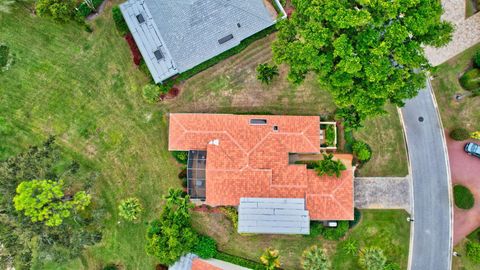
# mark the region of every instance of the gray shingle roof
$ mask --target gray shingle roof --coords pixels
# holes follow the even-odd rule
[[[136,17],[129,17],[125,15],[137,12],[133,7],[138,6],[144,9],[147,16],[147,22],[151,17],[153,26],[149,26],[144,35],[156,35],[160,41],[152,40],[153,44],[145,44],[140,41],[139,47],[155,48],[161,45],[166,48],[167,58],[171,57],[173,66],[179,74],[237,45],[244,39],[274,24],[275,20],[265,6],[263,0],[130,0],[122,5],[122,11],[133,34],[135,39],[147,40],[147,38],[136,35],[132,29],[136,30],[138,27],[134,25]],[[161,81],[171,76],[166,77],[169,73],[164,73],[157,76]],[[152,69],[154,65],[148,65],[152,74],[159,71]],[[227,41],[220,44],[222,37]],[[142,54],[148,49],[141,49]],[[234,38],[224,38],[230,35]]]
[[[254,233],[277,234],[309,234],[309,228],[310,222],[308,210],[305,210],[305,199],[281,198],[241,198],[239,208],[238,233]]]

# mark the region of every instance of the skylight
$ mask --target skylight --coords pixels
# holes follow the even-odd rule
[[[142,14],[137,14],[139,15],[136,15],[137,20],[140,24],[145,22],[145,20]]]
[[[267,124],[267,120],[265,119],[250,119],[250,124],[253,125],[265,125]]]
[[[233,39],[233,34],[230,34],[218,40],[218,43],[221,44],[222,44],[232,39]]]

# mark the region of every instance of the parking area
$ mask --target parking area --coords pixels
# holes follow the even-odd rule
[[[355,200],[355,207],[362,209],[404,209],[408,212],[410,212],[410,176],[405,177],[355,177],[354,183],[355,193],[354,192]]]
[[[447,133],[446,135],[450,166],[453,185],[460,184],[469,188],[473,194],[475,199],[475,204],[473,208],[468,210],[465,210],[454,207],[454,244],[457,244],[471,232],[480,226],[480,158],[468,155],[464,152],[464,146],[469,141],[455,141],[449,138]]]

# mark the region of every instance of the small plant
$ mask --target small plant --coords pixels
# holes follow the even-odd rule
[[[476,132],[472,132],[470,135],[471,138],[473,139],[480,140],[480,131],[474,131]]]
[[[315,166],[315,170],[319,176],[325,175],[326,174],[329,176],[333,176],[340,177],[342,171],[346,170],[346,166],[339,160],[333,160],[333,154],[323,154],[323,159],[319,161],[316,167]]]
[[[114,6],[112,9],[112,15],[116,28],[121,36],[125,36],[129,31],[129,29],[124,19],[120,9],[118,6]]]
[[[453,190],[454,194],[454,198],[455,204],[458,208],[465,209],[471,209],[474,205],[474,197],[470,190],[466,187],[461,185],[455,185]]]
[[[11,66],[12,66],[14,62],[14,58],[12,53],[11,53],[10,49],[6,44],[0,43],[0,73],[9,70]]]
[[[261,81],[262,83],[269,84],[272,82],[275,77],[279,75],[278,68],[276,65],[271,65],[264,63],[266,64],[259,64],[256,70],[257,72],[257,79]]]
[[[370,247],[368,248],[364,248],[360,250],[359,255],[359,260],[358,262],[362,269],[369,270],[384,270],[387,260],[383,252],[383,250],[377,247]]]
[[[217,245],[215,241],[215,240],[210,237],[202,235],[199,238],[198,243],[194,246],[193,251],[195,254],[204,259],[208,259],[213,257],[216,255],[217,251]]]
[[[172,154],[177,161],[182,164],[187,164],[188,160],[188,152],[186,151],[173,151]]]
[[[143,87],[143,98],[148,102],[153,104],[154,103],[158,102],[160,97],[161,91],[158,85],[152,84],[147,84],[147,85]]]
[[[279,251],[269,247],[268,249],[267,247],[260,258],[260,261],[265,265],[266,269],[267,270],[273,270],[280,267],[280,260]]]
[[[325,134],[326,145],[329,146],[335,146],[335,126],[331,125],[328,125],[326,129]]]
[[[237,209],[231,206],[226,206],[221,208],[226,217],[231,221],[236,232],[238,228],[238,213]]]
[[[338,221],[338,226],[335,228],[324,227],[321,232],[321,234],[325,239],[330,240],[338,240],[344,236],[348,232],[349,228],[349,222],[347,221]]]
[[[480,68],[480,50],[475,53],[477,54],[475,54],[473,59],[474,65],[476,68]]]
[[[467,257],[468,257],[473,261],[477,263],[480,263],[480,243],[476,242],[469,241],[466,245],[466,251]]]
[[[401,270],[400,266],[396,263],[390,262],[388,262],[385,266],[383,270]]]
[[[355,141],[352,147],[353,152],[360,161],[364,162],[370,160],[371,156],[371,152],[370,148],[365,142],[361,141]]]
[[[138,198],[129,198],[124,200],[123,200],[118,207],[119,211],[119,216],[123,218],[128,221],[134,221],[138,219],[143,209],[143,208]]]
[[[358,250],[358,243],[354,240],[349,240],[345,242],[342,248],[342,249],[345,253],[349,255],[353,255],[357,254]]]
[[[455,140],[458,141],[462,141],[468,139],[470,136],[469,132],[466,129],[462,128],[455,128],[457,129],[453,129],[450,133],[450,137]]]
[[[301,264],[303,269],[308,270],[326,270],[331,269],[331,263],[329,262],[324,249],[322,249],[314,245],[307,249],[303,252],[302,257]]]

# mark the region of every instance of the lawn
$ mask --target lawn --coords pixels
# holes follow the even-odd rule
[[[230,221],[222,213],[212,213],[194,212],[194,228],[203,233],[209,235],[218,241],[219,249],[224,252],[257,261],[265,248],[272,247],[279,250],[283,269],[300,269],[300,258],[303,250],[312,245],[322,246],[326,251],[335,269],[358,269],[357,257],[345,253],[341,247],[343,242],[330,241],[324,240],[320,237],[316,237],[287,235],[283,236],[261,235],[241,235],[235,232]],[[359,247],[377,246],[383,249],[389,261],[399,264],[402,269],[406,269],[408,259],[409,237],[410,230],[409,225],[406,221],[407,213],[401,210],[363,210],[361,222],[349,232],[343,241],[354,240],[358,243]]]
[[[463,127],[471,131],[480,130],[480,106],[480,97],[473,97],[471,96],[463,98],[460,102],[454,99],[455,94],[462,94],[469,93],[462,88],[459,83],[458,78],[472,66],[472,57],[480,48],[480,43],[465,51],[461,54],[440,65],[434,73],[434,78],[432,83],[440,109],[443,124],[445,128],[450,130],[457,127]]]
[[[269,62],[271,58],[270,44],[274,36],[256,42],[245,51],[195,76],[182,85],[182,93],[177,99],[156,105],[149,105],[142,99],[141,88],[149,79],[133,65],[128,45],[116,32],[111,19],[111,7],[116,2],[108,2],[105,11],[92,23],[93,33],[87,33],[76,23],[57,24],[48,19],[39,18],[20,6],[14,10],[12,14],[0,16],[0,42],[8,43],[17,60],[10,70],[0,75],[0,115],[12,131],[0,135],[0,160],[24,150],[27,146],[39,143],[50,135],[56,135],[59,143],[65,152],[95,169],[98,173],[93,193],[94,203],[104,209],[104,233],[102,242],[98,245],[87,249],[81,257],[64,265],[49,264],[43,269],[95,269],[112,262],[123,265],[125,269],[153,269],[155,260],[145,254],[144,245],[146,222],[158,216],[161,208],[161,197],[170,186],[181,187],[177,177],[179,166],[167,150],[167,112],[251,112],[320,115],[326,118],[331,117],[334,107],[329,94],[321,90],[315,78],[308,78],[303,85],[294,87],[285,81],[286,68],[281,66],[281,77],[269,86],[260,85],[255,78],[255,68],[258,63]],[[142,200],[145,211],[139,224],[129,224],[119,220],[117,213],[117,205],[120,200],[134,195]],[[395,113],[373,120],[373,130],[383,127],[388,128],[399,121]],[[388,164],[406,163],[405,157],[378,151],[373,154]],[[378,141],[381,150],[383,143],[396,145],[385,149],[399,149],[403,147],[403,138],[394,135],[392,141]],[[367,174],[381,175],[383,168],[373,167]],[[376,137],[365,134],[365,140],[373,146]],[[391,235],[377,234],[383,238],[404,236],[392,233]],[[381,222],[382,216],[372,214],[371,218]],[[282,238],[274,241],[283,242],[287,246],[292,244]],[[392,212],[394,216],[404,216],[404,212]],[[397,257],[401,260],[406,253]]]
[[[479,242],[480,240],[480,228],[477,228],[477,229],[468,235],[466,239],[463,240],[458,244],[454,247],[454,252],[455,251],[461,255],[460,257],[453,257],[453,261],[452,268],[454,270],[475,270],[480,268],[480,264],[474,262],[469,258],[466,255],[466,243],[469,241],[475,241]]]

